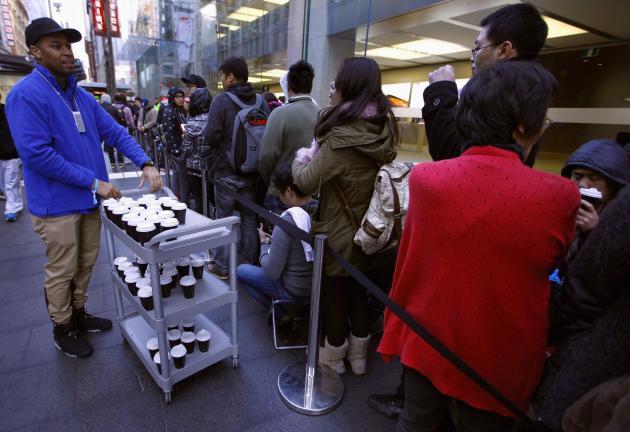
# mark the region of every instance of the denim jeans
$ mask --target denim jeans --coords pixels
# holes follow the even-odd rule
[[[259,242],[256,214],[241,205],[231,196],[216,187],[215,188],[215,207],[217,219],[233,216],[239,216],[241,220],[240,231],[240,240],[238,251],[245,263],[253,264],[258,262]],[[215,181],[231,188],[245,198],[253,201],[255,196],[255,183],[244,180],[237,176],[225,176],[227,177],[215,178]],[[227,271],[229,265],[228,256],[229,250],[227,246],[216,248],[215,263],[222,271]]]
[[[188,204],[189,200],[190,189],[186,164],[186,156],[182,155],[176,156],[170,155],[171,163],[174,169],[173,186],[173,193],[175,193],[181,202]]]
[[[283,288],[281,280],[273,281],[268,278],[265,272],[261,267],[248,264],[242,264],[237,267],[236,273],[239,286],[243,289],[255,300],[265,308],[269,309],[272,297],[276,299],[289,299],[294,298]]]

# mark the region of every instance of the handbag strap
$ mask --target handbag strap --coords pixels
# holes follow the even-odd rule
[[[399,195],[392,178],[390,173],[386,170],[381,170],[386,173],[391,187],[393,197],[394,211],[394,226],[395,234],[397,239],[402,239],[402,213],[400,203]]]
[[[337,192],[339,198],[342,203],[342,209],[346,214],[351,223],[354,232],[358,231],[359,226],[356,220],[353,215],[346,198],[339,184],[335,180],[335,188]]]

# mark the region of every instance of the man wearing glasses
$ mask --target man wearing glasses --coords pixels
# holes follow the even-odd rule
[[[477,38],[470,60],[473,75],[490,67],[500,61],[516,59],[527,60],[534,60],[543,46],[547,37],[548,29],[538,10],[529,3],[507,5],[481,20],[481,30]],[[424,101],[423,114],[429,146],[429,151],[434,161],[458,157],[468,144],[456,133],[454,121],[458,95],[453,66],[447,65],[428,74],[430,84],[424,92]],[[533,165],[537,152],[537,145],[530,154],[526,162],[529,166]]]

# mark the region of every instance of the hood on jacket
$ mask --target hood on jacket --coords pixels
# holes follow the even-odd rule
[[[180,88],[176,87],[171,87],[168,92],[168,104],[174,106],[175,106],[174,98],[176,94],[182,94],[180,95],[186,96],[185,95],[184,91]]]
[[[562,176],[570,178],[574,168],[579,167],[587,168],[597,172],[616,183],[624,186],[630,184],[630,164],[626,152],[623,147],[614,141],[605,139],[598,139],[589,141],[581,146],[570,156],[561,172]]]
[[[254,104],[256,96],[256,92],[253,86],[249,83],[236,83],[228,87],[226,91],[228,91],[234,94],[240,98],[244,102],[250,104]]]
[[[189,114],[191,117],[199,114],[208,112],[212,101],[212,96],[207,88],[199,88],[192,93],[190,97],[189,110]]]
[[[332,149],[336,149],[352,147],[357,151],[372,159],[380,165],[391,162],[395,159],[397,152],[394,134],[388,121],[383,127],[364,119],[360,119],[350,123],[334,127],[321,139],[317,141],[329,140]]]

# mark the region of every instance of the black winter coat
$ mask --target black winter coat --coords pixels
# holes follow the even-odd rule
[[[439,81],[428,86],[423,93],[424,105],[422,111],[430,154],[434,161],[438,161],[457,157],[472,144],[460,135],[456,129],[455,119],[458,100],[458,91],[456,83],[449,81]],[[535,144],[524,164],[533,167],[538,151],[539,145]]]
[[[184,94],[183,90],[176,88],[171,88],[168,93],[168,106],[162,108],[159,113],[158,118],[158,123],[161,125],[164,139],[166,146],[170,154],[174,156],[180,156],[183,134],[182,124],[186,123],[187,118],[183,108],[176,106],[174,99],[175,94],[179,93]]]
[[[599,223],[593,230],[570,266],[551,318],[551,324],[556,333],[565,336],[546,366],[545,376],[538,388],[532,401],[537,416],[552,429],[559,430],[562,415],[572,404],[593,387],[627,372],[630,366],[630,186],[619,191],[616,199],[611,202],[602,213]]]
[[[16,148],[13,141],[7,120],[4,104],[0,104],[0,160],[8,160],[15,159],[19,158]]]

